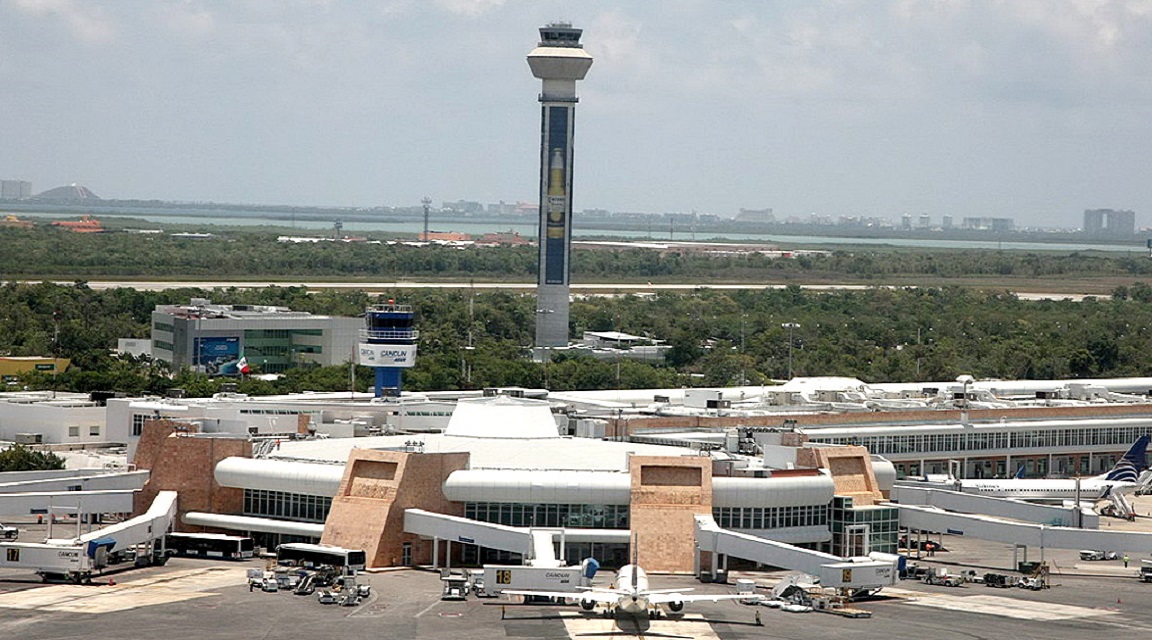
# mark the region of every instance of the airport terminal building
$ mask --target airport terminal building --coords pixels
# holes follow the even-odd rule
[[[138,448],[135,464],[152,472],[140,500],[145,504],[156,491],[172,489],[180,492],[179,514],[185,526],[249,532],[267,545],[304,538],[367,551],[371,566],[426,564],[436,555],[467,563],[521,560],[524,555],[472,545],[464,536],[433,551],[434,542],[404,531],[404,510],[413,509],[513,527],[564,529],[566,561],[595,557],[611,567],[628,562],[629,531],[638,536],[643,562],[655,570],[692,571],[693,517],[709,514],[723,527],[844,556],[896,550],[897,509],[880,505],[895,478],[891,467],[853,446],[809,446],[782,433],[773,455],[791,460],[784,469],[764,466],[765,457],[664,445],[561,436],[548,401],[497,396],[460,401],[444,433],[321,439],[306,437],[254,443],[245,438],[197,433],[186,424],[167,420],[148,421]]]

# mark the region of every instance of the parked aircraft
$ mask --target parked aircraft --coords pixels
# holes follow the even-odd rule
[[[647,573],[635,563],[621,567],[611,588],[590,587],[576,593],[521,590],[504,590],[503,594],[541,597],[578,599],[581,606],[585,611],[593,611],[598,604],[607,606],[616,618],[626,617],[644,619],[660,616],[659,605],[665,605],[673,612],[680,612],[688,602],[732,600],[750,597],[746,594],[684,595],[692,589],[650,589]]]
[[[1013,498],[1034,501],[1066,501],[1076,499],[1078,490],[1081,501],[1088,502],[1133,492],[1148,483],[1151,474],[1146,472],[1147,465],[1147,449],[1151,438],[1148,434],[1139,438],[1109,472],[1093,477],[1077,479],[1028,479],[1015,477],[1006,479],[950,479],[942,483],[961,491],[995,497]]]

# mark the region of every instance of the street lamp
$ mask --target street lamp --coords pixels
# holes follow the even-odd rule
[[[801,326],[799,323],[792,322],[781,323],[781,327],[788,329],[788,377],[790,381],[793,376],[793,331]]]

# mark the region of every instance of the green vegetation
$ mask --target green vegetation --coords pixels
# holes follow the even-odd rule
[[[306,278],[319,280],[448,279],[530,282],[535,279],[537,253],[535,247],[413,247],[382,242],[326,242],[297,244],[277,242],[275,234],[264,230],[232,230],[212,239],[177,238],[162,234],[76,234],[45,227],[30,229],[0,228],[0,274],[9,279],[85,280],[122,277],[244,279]],[[992,251],[960,250],[936,251],[887,247],[862,247],[788,259],[775,259],[759,254],[723,255],[631,249],[576,250],[573,259],[573,279],[578,282],[826,282],[903,285],[989,284],[1003,286],[1005,282],[1067,286],[1073,278],[1087,283],[1088,289],[1107,294],[1114,286],[1152,277],[1152,262],[1143,253]]]
[[[0,472],[19,471],[51,470],[64,469],[65,461],[51,452],[33,451],[22,445],[17,444],[7,449],[0,451]]]
[[[815,292],[795,286],[769,290],[719,290],[702,288],[694,292],[576,298],[571,308],[572,332],[618,330],[665,340],[672,346],[667,365],[597,361],[582,355],[561,356],[545,366],[527,359],[533,331],[534,295],[499,291],[479,293],[430,289],[387,292],[376,298],[359,291],[330,290],[310,295],[303,287],[145,292],[128,289],[94,290],[83,284],[6,284],[0,287],[0,353],[11,355],[59,355],[72,358],[75,366],[58,376],[33,371],[10,383],[14,388],[161,393],[178,386],[192,396],[211,395],[225,381],[183,371],[170,373],[164,363],[111,355],[117,337],[149,337],[149,314],[156,304],[185,303],[194,295],[226,304],[273,304],[316,313],[359,315],[367,305],[392,297],[415,306],[421,337],[418,365],[405,375],[407,390],[461,389],[516,385],[560,390],[757,384],[787,377],[790,350],[795,375],[845,375],[871,382],[950,380],[963,373],[982,378],[1065,378],[1151,375],[1147,354],[1152,352],[1152,287],[1140,282],[1116,288],[1112,297],[1070,301],[1025,301],[1005,292],[959,287],[878,288],[853,291]],[[239,382],[240,392],[258,394],[350,389],[351,370],[347,366],[293,370],[275,382],[247,378]],[[355,368],[357,390],[366,390],[372,381],[370,368]],[[53,345],[54,310],[60,310],[58,347]],[[786,323],[797,323],[790,347]]]

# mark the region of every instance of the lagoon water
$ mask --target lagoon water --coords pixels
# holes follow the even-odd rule
[[[1079,242],[1032,242],[985,240],[958,240],[923,238],[874,238],[773,234],[678,230],[672,234],[638,229],[629,230],[597,228],[594,221],[582,221],[577,215],[573,229],[573,238],[609,237],[650,240],[654,242],[731,241],[775,244],[784,248],[800,245],[861,245],[953,249],[1048,251],[1099,251],[1146,254],[1143,238],[1134,238],[1132,245]],[[244,216],[242,211],[203,210],[203,215],[158,215],[143,211],[115,212],[93,207],[91,212],[98,217],[138,219],[153,223],[162,228],[164,224],[203,227],[200,231],[211,232],[215,226],[274,227],[298,230],[299,235],[328,235],[339,216],[318,220],[314,212],[295,220],[289,213],[278,213],[275,217],[254,215]],[[441,215],[432,215],[429,228],[436,231],[453,231],[478,236],[482,234],[513,231],[534,239],[538,225],[517,220],[447,218]],[[343,233],[404,234],[419,234],[423,229],[423,220],[393,219],[388,221],[341,220]],[[22,213],[25,217],[75,217],[68,214]]]

